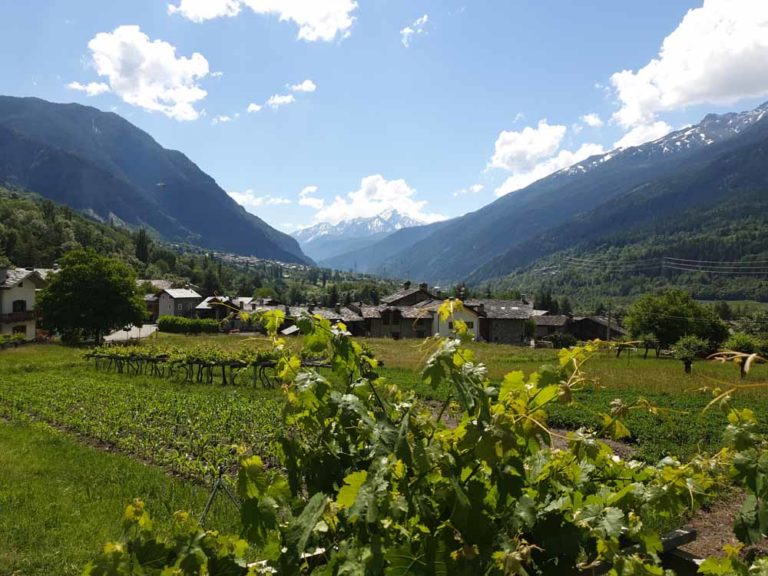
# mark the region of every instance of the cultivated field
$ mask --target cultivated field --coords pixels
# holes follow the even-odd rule
[[[54,565],[58,574],[76,574],[104,542],[119,535],[121,508],[135,496],[147,500],[159,519],[180,508],[201,512],[213,474],[220,464],[233,471],[241,450],[257,453],[274,464],[275,448],[270,440],[280,419],[283,392],[278,389],[181,383],[168,378],[119,374],[96,369],[93,362],[83,360],[83,351],[52,345],[36,345],[0,352],[0,535],[0,574],[45,574]],[[716,451],[726,418],[715,407],[702,414],[712,395],[698,389],[741,385],[737,367],[697,362],[693,376],[685,376],[680,361],[604,355],[596,356],[586,370],[595,381],[576,395],[576,405],[554,407],[549,422],[560,429],[599,424],[593,411],[607,411],[615,397],[631,403],[641,396],[665,410],[660,416],[633,410],[626,419],[636,457],[653,460],[669,454],[685,457],[701,450]],[[444,398],[445,390],[429,388],[420,381],[419,369],[428,351],[421,343],[413,341],[367,340],[367,344],[384,363],[380,376],[427,399]],[[486,363],[491,380],[498,381],[509,371],[531,372],[556,361],[556,352],[483,344],[470,345],[478,362]],[[160,336],[154,339],[158,344],[185,349],[195,348],[237,350],[247,347],[266,349],[269,342],[238,336]],[[755,387],[738,393],[736,404],[753,408],[758,415],[768,414],[768,388]],[[229,530],[236,522],[236,513],[221,499],[207,524]],[[757,366],[745,383],[768,385],[768,366]],[[39,541],[46,541],[43,555]]]

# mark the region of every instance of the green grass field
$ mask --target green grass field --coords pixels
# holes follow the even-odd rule
[[[0,352],[0,419],[0,510],[0,535],[11,534],[10,540],[0,538],[0,574],[50,574],[51,565],[61,574],[75,573],[103,542],[118,535],[121,510],[134,497],[146,498],[164,516],[177,509],[200,509],[215,468],[221,464],[234,471],[237,459],[233,446],[242,446],[274,462],[273,434],[280,421],[282,391],[240,386],[183,384],[155,377],[119,375],[98,370],[82,358],[83,351],[54,345],[34,345]],[[594,382],[576,395],[577,405],[553,407],[549,421],[556,427],[598,426],[594,411],[606,411],[615,397],[631,403],[640,395],[667,411],[662,417],[634,411],[626,419],[638,457],[653,460],[668,454],[686,457],[700,450],[717,450],[726,419],[715,409],[701,414],[712,396],[696,390],[705,387],[726,388],[740,384],[737,366],[696,362],[693,376],[685,376],[680,361],[635,357],[618,359],[608,354],[599,354],[586,367]],[[447,390],[429,388],[420,381],[419,370],[429,351],[418,341],[366,340],[384,365],[379,374],[388,380],[429,399],[446,398]],[[486,363],[491,380],[497,381],[511,370],[534,371],[544,364],[556,364],[557,352],[486,344],[471,344],[478,362]],[[194,346],[236,349],[245,346],[265,348],[269,341],[238,336],[175,336],[159,334],[156,341],[184,348]],[[738,393],[735,403],[752,408],[760,416],[768,414],[768,366],[755,367],[746,382],[759,387]],[[217,521],[233,521],[231,510]],[[57,427],[55,432],[36,422]],[[768,432],[768,419],[761,424]],[[50,544],[39,546],[39,538]]]
[[[135,497],[143,498],[160,527],[166,526],[174,510],[187,509],[200,514],[205,504],[209,489],[171,476],[161,469],[146,465],[126,456],[87,446],[68,435],[39,424],[23,424],[0,421],[0,574],[24,576],[64,576],[81,574],[84,566],[100,549],[103,544],[120,536],[123,510]],[[224,499],[216,499],[207,520],[207,526],[237,532],[239,523],[237,511]]]

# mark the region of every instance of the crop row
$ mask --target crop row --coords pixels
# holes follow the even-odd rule
[[[237,388],[213,388],[191,385],[181,386],[165,380],[143,377],[125,379],[117,375],[100,373],[85,365],[62,372],[52,369],[41,369],[33,375],[12,371],[6,374],[0,387],[0,415],[13,419],[30,417],[57,426],[152,462],[185,476],[206,479],[221,465],[230,468],[236,465],[238,447],[243,446],[270,461],[273,454],[271,439],[278,422],[283,401],[280,392]]]

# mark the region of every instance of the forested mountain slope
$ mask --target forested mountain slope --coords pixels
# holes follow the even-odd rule
[[[56,104],[33,98],[0,97],[0,183],[18,186],[105,220],[117,220],[132,226],[146,226],[168,240],[192,243],[205,247],[289,262],[309,262],[295,239],[272,228],[260,219],[244,210],[211,178],[180,152],[164,149],[150,136],[115,114],[75,104]]]
[[[768,140],[768,106],[764,105],[754,110],[740,114],[709,115],[699,124],[673,133],[655,142],[594,157],[539,181],[520,191],[510,194],[475,212],[437,226],[424,228],[426,235],[405,240],[396,252],[389,251],[383,259],[375,260],[366,270],[396,276],[416,275],[431,281],[469,281],[475,284],[506,275],[538,258],[572,247],[574,242],[595,241],[652,221],[665,219],[693,207],[704,210],[729,201],[729,195],[751,189],[762,190],[766,187],[765,168],[761,166],[763,150]],[[329,263],[349,264],[348,254]],[[381,254],[375,245],[368,250],[369,254]]]

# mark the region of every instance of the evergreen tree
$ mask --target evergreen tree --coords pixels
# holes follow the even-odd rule
[[[136,258],[144,264],[148,264],[150,259],[150,254],[151,240],[144,228],[140,228],[134,237],[135,253]]]

